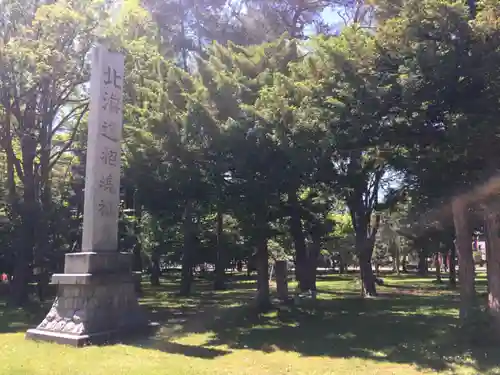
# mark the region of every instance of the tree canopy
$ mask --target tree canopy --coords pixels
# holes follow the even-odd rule
[[[224,288],[226,269],[242,261],[257,270],[259,307],[269,307],[269,262],[280,257],[293,260],[300,291],[316,291],[316,266],[326,261],[359,267],[363,295],[375,296],[377,281],[372,265],[386,260],[397,269],[413,255],[421,258],[422,273],[427,257],[457,251],[462,263],[459,274],[464,293],[469,293],[471,240],[474,229],[484,230],[484,206],[496,203],[496,185],[500,80],[500,5],[494,0],[471,2],[443,0],[303,1],[124,1],[119,8],[107,2],[58,0],[54,1],[10,0],[1,2],[0,43],[1,198],[2,204],[0,270],[14,275],[12,298],[18,305],[26,302],[34,268],[47,275],[62,269],[62,254],[79,250],[80,244],[88,118],[89,50],[98,42],[125,55],[124,124],[120,218],[120,250],[134,252],[135,270],[150,272],[152,284],[159,284],[161,271],[169,265],[181,265],[181,292],[189,295],[196,266],[215,265],[214,288]]]

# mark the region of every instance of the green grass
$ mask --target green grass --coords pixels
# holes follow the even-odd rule
[[[436,373],[463,374],[500,374],[500,348],[477,345],[471,347],[456,333],[458,299],[456,292],[447,290],[446,284],[434,284],[431,278],[417,278],[413,276],[385,277],[386,285],[379,288],[380,297],[364,300],[359,298],[359,285],[355,278],[348,276],[323,276],[318,283],[319,294],[316,302],[306,301],[292,308],[279,308],[267,314],[257,315],[250,305],[255,284],[243,278],[234,280],[228,291],[213,293],[208,282],[199,282],[192,296],[186,299],[175,296],[175,282],[165,280],[159,289],[146,288],[142,302],[154,319],[162,323],[162,327],[156,336],[105,347],[90,347],[79,349],[23,340],[26,327],[39,322],[49,306],[34,306],[26,310],[12,310],[0,301],[0,375],[61,375],[65,374],[82,375],[137,375],[286,374],[413,374]],[[484,291],[485,280],[478,280],[478,290]]]

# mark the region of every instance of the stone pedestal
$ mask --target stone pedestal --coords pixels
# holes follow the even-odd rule
[[[49,341],[76,346],[82,346],[88,344],[98,344],[116,340],[125,335],[144,332],[150,327],[146,315],[139,306],[134,287],[134,280],[131,270],[131,254],[112,252],[82,252],[65,255],[65,274],[53,274],[52,283],[58,285],[58,292],[52,307],[46,317],[36,328],[27,331],[26,337],[35,340]]]
[[[53,274],[52,283],[58,285],[58,293],[51,309],[44,320],[35,329],[27,330],[27,338],[80,346],[90,343],[97,344],[117,339],[122,335],[142,332],[148,328],[148,321],[138,305],[131,268],[131,254],[119,253],[114,250],[118,248],[118,229],[120,198],[120,141],[122,137],[123,115],[122,101],[123,97],[124,58],[122,54],[109,51],[103,45],[97,45],[93,52],[90,86],[90,108],[89,113],[82,243],[83,252],[66,255],[64,274]]]

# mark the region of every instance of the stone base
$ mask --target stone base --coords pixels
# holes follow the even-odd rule
[[[51,342],[59,344],[73,346],[77,347],[81,347],[89,344],[91,340],[89,335],[78,335],[68,334],[57,332],[53,332],[36,329],[29,329],[26,333],[25,337],[32,340],[39,341]]]
[[[148,323],[147,325],[139,327],[127,327],[121,330],[101,332],[89,335],[77,335],[58,332],[53,332],[37,329],[29,329],[26,333],[26,338],[31,340],[49,342],[77,347],[81,347],[89,345],[97,345],[108,344],[121,341],[128,338],[132,338],[136,336],[142,336],[152,334],[159,328],[159,323]]]
[[[103,255],[92,253],[80,253],[80,259],[90,258],[90,262],[81,262],[82,267],[71,267],[71,271],[80,273],[55,274],[52,279],[52,283],[58,284],[58,293],[49,312],[45,318],[36,328],[27,331],[26,338],[72,345],[77,347],[90,344],[101,344],[116,340],[124,336],[141,333],[149,333],[150,324],[144,312],[140,307],[137,300],[132,273],[122,266],[115,270],[110,263],[105,272],[90,273],[93,269],[93,258],[98,257],[102,259]]]

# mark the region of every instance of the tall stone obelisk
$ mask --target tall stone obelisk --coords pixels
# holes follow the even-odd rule
[[[102,46],[98,46],[93,50],[90,89],[90,107],[88,129],[82,252],[65,254],[64,274],[53,274],[52,283],[58,285],[58,293],[51,309],[44,320],[36,328],[27,331],[26,337],[32,339],[50,341],[77,346],[93,343],[104,342],[123,334],[147,328],[148,323],[137,302],[131,268],[131,254],[118,252],[118,211],[120,200],[120,146],[123,122],[122,116],[123,110],[122,96],[124,71],[124,58],[121,54],[110,52]]]

